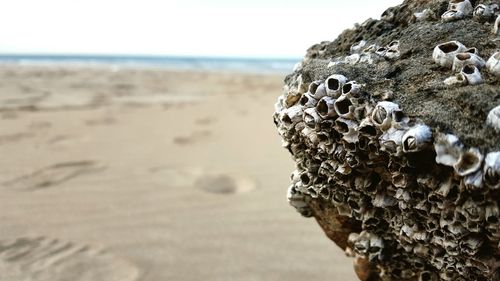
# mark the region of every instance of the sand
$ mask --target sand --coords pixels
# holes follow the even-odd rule
[[[271,117],[274,101],[281,91],[283,77],[245,74],[188,72],[163,70],[5,65],[0,67],[0,233],[0,281],[37,280],[115,281],[203,280],[356,280],[350,261],[325,235],[313,219],[302,218],[286,201],[286,190],[293,164],[287,152],[282,148]]]

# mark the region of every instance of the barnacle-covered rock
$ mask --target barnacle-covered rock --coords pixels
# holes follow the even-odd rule
[[[363,280],[500,280],[500,66],[498,28],[499,4],[492,0],[407,0],[401,5],[388,9],[379,20],[369,20],[343,33],[333,42],[326,41],[311,47],[298,67],[286,78],[283,93],[275,106],[274,120],[283,141],[296,164],[287,196],[290,204],[305,217],[314,217],[330,239],[354,258],[356,274]]]

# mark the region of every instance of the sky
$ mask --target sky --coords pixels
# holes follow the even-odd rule
[[[238,57],[270,57],[291,58],[303,56],[310,45],[326,40],[331,41],[345,29],[362,22],[368,18],[378,18],[386,8],[400,4],[403,0],[351,0],[347,1],[335,0],[261,0],[243,1],[231,0],[80,0],[0,0],[0,53],[86,54],[213,56]]]

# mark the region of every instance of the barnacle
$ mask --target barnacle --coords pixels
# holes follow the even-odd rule
[[[481,21],[488,21],[494,18],[496,11],[499,9],[498,4],[487,5],[485,4],[480,4],[475,7],[473,12],[473,16]]]
[[[454,58],[456,54],[466,51],[467,49],[463,44],[457,41],[448,41],[450,42],[443,43],[438,45],[434,48],[432,56],[435,62],[441,66],[446,67],[451,67],[453,63]]]
[[[463,66],[460,72],[467,82],[468,84],[472,85],[476,85],[481,83],[482,81],[482,77],[477,66],[472,64],[468,64],[464,66]]]
[[[486,63],[487,69],[488,67],[489,72],[497,76],[500,76],[500,52],[495,52],[488,60]]]
[[[495,131],[500,132],[500,105],[499,105],[490,110],[487,116],[486,124],[494,129]]]
[[[309,51],[299,68],[286,78],[283,93],[276,104],[273,119],[283,140],[283,146],[289,150],[296,164],[287,197],[291,205],[303,216],[315,218],[330,239],[345,250],[347,255],[354,258],[356,274],[363,280],[469,280],[500,281],[500,217],[499,201],[500,179],[500,96],[498,92],[500,67],[497,36],[490,32],[499,11],[498,5],[483,1],[451,0],[441,22],[442,1],[406,0],[403,5],[387,11],[381,21],[371,20],[342,35],[329,45],[329,54]],[[414,19],[419,11],[426,11],[425,20]],[[492,56],[485,63],[479,52]],[[445,87],[440,81],[451,75],[444,82],[450,86]],[[476,45],[467,47],[459,41]],[[442,44],[444,37],[451,41]],[[471,3],[479,4],[474,10]]]
[[[494,24],[493,29],[493,34],[498,35],[500,34],[500,15],[498,15]]]
[[[455,55],[452,67],[453,72],[454,71],[459,71],[466,65],[470,64],[474,65],[479,68],[481,68],[485,66],[485,62],[480,56],[476,54],[475,48],[474,48],[470,50],[471,52],[468,51],[464,53],[459,53]]]
[[[345,76],[337,74],[333,74],[326,79],[325,82],[327,93],[328,95],[333,97],[336,98],[340,96],[343,85],[347,82],[347,78]]]
[[[491,187],[492,188],[500,188],[500,152],[491,152],[486,155],[483,175],[485,184]]]

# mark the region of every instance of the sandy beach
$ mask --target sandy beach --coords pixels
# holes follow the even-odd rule
[[[71,281],[256,280],[356,280],[350,261],[325,235],[314,220],[302,218],[286,201],[286,191],[293,165],[287,152],[282,148],[272,120],[273,103],[281,91],[283,76],[205,72],[171,71],[156,69],[132,69],[2,65],[0,69],[0,226],[0,281]]]

